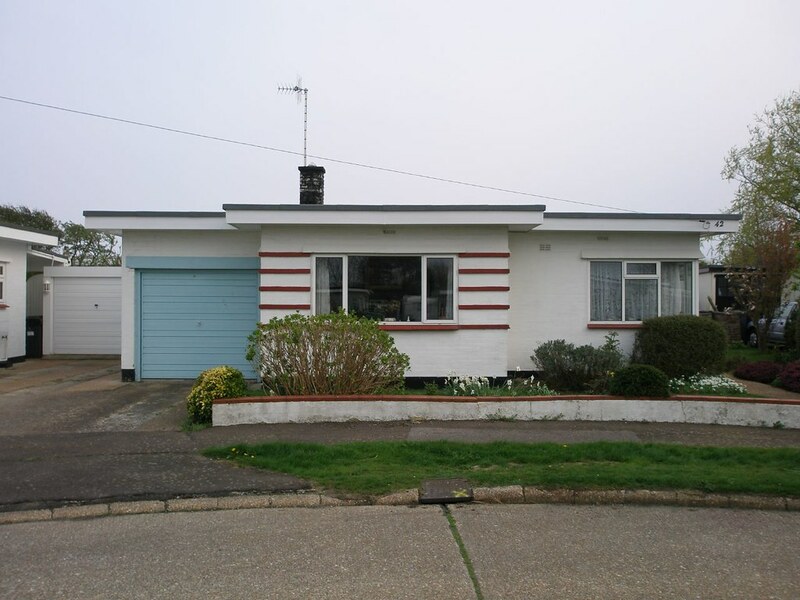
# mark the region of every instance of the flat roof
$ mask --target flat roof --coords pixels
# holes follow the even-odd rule
[[[587,212],[546,212],[544,215],[545,219],[551,218],[574,219],[651,219],[705,219],[728,220],[741,220],[741,215],[729,213],[720,214],[688,213],[612,213]]]
[[[261,205],[247,204],[223,204],[224,211],[268,211],[272,210],[289,211],[351,211],[374,212],[438,212],[442,211],[459,212],[518,211],[527,211],[542,212],[546,209],[545,205],[358,205],[344,204],[340,205],[334,204],[323,205],[303,204],[265,204]]]
[[[86,210],[82,212],[84,217],[171,217],[194,218],[216,218],[225,217],[225,212],[195,211],[124,211]]]
[[[14,224],[6,221],[0,221],[0,226],[8,228],[27,232],[36,233],[58,237],[59,233],[55,231],[48,230]]]

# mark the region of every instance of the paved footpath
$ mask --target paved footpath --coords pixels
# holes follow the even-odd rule
[[[451,507],[452,522],[442,507],[351,507],[268,509],[121,516],[111,518],[0,525],[0,598],[104,598],[280,598],[373,599],[377,598],[498,599],[758,598],[795,599],[800,597],[800,513],[664,507],[555,506],[543,505],[490,506],[466,505]]]

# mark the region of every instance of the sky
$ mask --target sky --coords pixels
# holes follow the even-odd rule
[[[300,77],[308,95],[308,162],[326,167],[325,204],[545,204],[550,211],[723,212],[730,204],[736,187],[719,176],[729,149],[746,144],[755,116],[800,85],[800,3],[795,0],[486,2],[307,0],[303,2],[168,0],[0,0],[0,96],[77,110],[293,152],[303,151],[303,107],[292,94],[278,93],[278,86],[295,86]],[[216,211],[225,203],[296,204],[302,156],[189,136],[0,99],[0,203],[44,209],[60,220],[82,222],[83,210]],[[333,159],[550,197],[505,193],[338,163]]]

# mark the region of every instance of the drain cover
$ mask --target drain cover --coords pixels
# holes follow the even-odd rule
[[[473,491],[468,482],[464,479],[436,479],[434,480],[426,480],[422,482],[419,495],[419,500],[420,504],[435,504],[465,502],[469,502],[473,500]]]

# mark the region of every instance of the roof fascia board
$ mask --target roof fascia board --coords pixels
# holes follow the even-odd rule
[[[236,229],[226,223],[224,213],[114,213],[96,213],[88,211],[84,213],[86,228],[94,230],[105,231],[118,234],[125,230],[232,230]]]
[[[420,207],[424,210],[410,210],[406,207],[397,207],[396,211],[388,207],[381,207],[381,211],[363,207],[359,209],[349,207],[345,210],[297,210],[293,207],[282,210],[279,206],[261,210],[250,208],[240,209],[233,205],[226,205],[226,214],[228,223],[236,227],[244,227],[256,225],[366,225],[393,226],[418,226],[423,225],[444,226],[463,225],[504,226],[517,230],[529,230],[540,225],[543,221],[543,213],[538,210],[508,210],[504,207],[492,207],[479,210],[460,209],[464,207]]]
[[[559,216],[547,215],[538,231],[607,231],[630,232],[660,232],[693,233],[707,235],[712,235],[738,232],[739,226],[739,215],[652,215],[638,214],[634,217],[621,218],[617,215],[612,216],[603,214],[591,217]]]
[[[29,249],[27,252],[28,255],[59,263],[64,265],[68,265],[69,261],[67,258],[50,253],[37,250],[33,249]]]
[[[0,238],[25,243],[47,246],[57,246],[59,242],[58,236],[33,231],[0,225]]]

